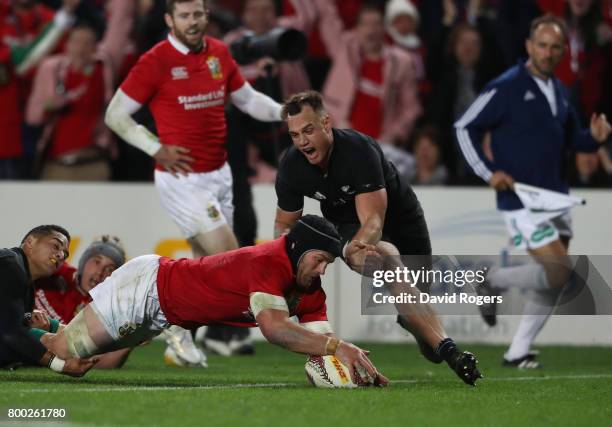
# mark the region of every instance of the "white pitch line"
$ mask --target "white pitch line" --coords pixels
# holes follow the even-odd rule
[[[508,382],[517,381],[533,381],[552,380],[567,379],[571,380],[582,379],[601,379],[612,378],[612,374],[585,374],[581,375],[568,375],[550,376],[546,375],[542,376],[531,376],[509,377],[486,377],[481,380],[486,382],[493,381],[504,381]],[[441,380],[392,380],[391,383],[416,383],[437,382],[441,382]]]
[[[199,386],[144,386],[140,387],[136,386],[126,387],[73,387],[66,389],[40,389],[12,390],[0,390],[0,393],[44,393],[56,391],[65,392],[120,392],[143,391],[173,391],[196,390],[213,390],[251,388],[276,388],[295,387],[303,384],[298,383],[250,383],[246,384],[209,385]]]
[[[239,384],[191,386],[147,386],[139,387],[135,386],[129,387],[73,387],[65,389],[55,389],[43,388],[20,390],[0,390],[0,394],[33,393],[46,393],[58,391],[64,393],[68,392],[85,393],[123,392],[144,391],[168,391],[207,390],[241,389],[264,388],[285,388],[305,386],[308,383],[255,383]],[[612,374],[585,374],[583,375],[536,376],[506,377],[490,377],[480,380],[485,382],[498,381],[510,382],[515,381],[536,381],[559,380],[600,379],[605,379],[612,378]],[[445,382],[449,382],[450,379],[441,380],[441,379],[401,379],[391,381],[391,385],[396,384],[411,384]]]

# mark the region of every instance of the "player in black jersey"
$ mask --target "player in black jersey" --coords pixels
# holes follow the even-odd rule
[[[281,115],[288,125],[293,144],[281,161],[276,180],[278,203],[274,230],[277,236],[288,231],[302,215],[304,196],[319,200],[323,216],[335,225],[343,241],[343,259],[352,269],[360,273],[364,271],[366,256],[379,254],[386,263],[385,268],[393,269],[398,266],[397,255],[422,255],[415,258],[420,265],[409,266],[414,269],[431,266],[431,245],[423,211],[417,198],[410,186],[402,182],[394,166],[384,156],[377,142],[370,137],[353,130],[332,128],[330,118],[323,106],[320,93],[307,91],[292,96],[284,105]],[[424,356],[436,364],[445,360],[464,382],[473,385],[481,376],[476,366],[477,361],[471,353],[460,351],[452,339],[447,337],[437,316],[428,304],[396,304],[399,312],[398,323],[414,335]],[[394,285],[392,292],[399,292],[400,288]],[[401,291],[419,292],[405,287]]]
[[[78,377],[82,376],[97,363],[98,358],[84,359],[73,358],[62,360],[45,348],[29,331],[33,324],[34,289],[33,282],[38,279],[53,275],[68,256],[70,234],[63,228],[56,225],[43,225],[30,230],[23,239],[20,246],[8,249],[0,247],[0,368],[17,366],[23,364],[46,366],[61,374]]]

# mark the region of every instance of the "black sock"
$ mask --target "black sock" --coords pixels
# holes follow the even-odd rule
[[[446,361],[449,362],[458,349],[454,341],[450,338],[446,338],[440,342],[435,352]]]

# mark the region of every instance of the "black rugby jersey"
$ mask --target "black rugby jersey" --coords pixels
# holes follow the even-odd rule
[[[16,362],[26,362],[36,365],[46,352],[46,348],[37,340],[28,333],[28,328],[23,325],[25,312],[32,312],[34,304],[34,291],[33,286],[30,282],[31,277],[27,259],[22,249],[18,248],[0,249],[0,354],[8,351],[11,355],[11,360],[0,360],[0,364]]]
[[[369,136],[351,129],[337,129],[333,128],[333,146],[326,175],[319,166],[310,164],[303,154],[293,146],[289,148],[279,167],[275,186],[278,199],[278,207],[284,211],[293,212],[303,209],[303,196],[319,200],[323,216],[334,223],[359,223],[355,202],[355,195],[376,191],[386,187],[388,202],[386,219],[398,216],[402,212],[413,210],[418,206],[417,198],[408,183],[402,183],[393,164],[385,158],[377,142]]]

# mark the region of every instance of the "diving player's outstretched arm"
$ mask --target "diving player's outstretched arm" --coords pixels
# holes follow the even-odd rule
[[[368,352],[361,349],[352,344],[327,335],[312,332],[289,319],[288,312],[283,310],[269,309],[263,309],[257,314],[256,319],[262,333],[268,341],[294,352],[313,355],[334,355],[344,364],[350,368],[363,367],[373,379],[377,379],[376,383],[383,385],[388,384],[388,379],[378,372],[367,356]],[[350,369],[351,376],[354,381],[355,369]]]

